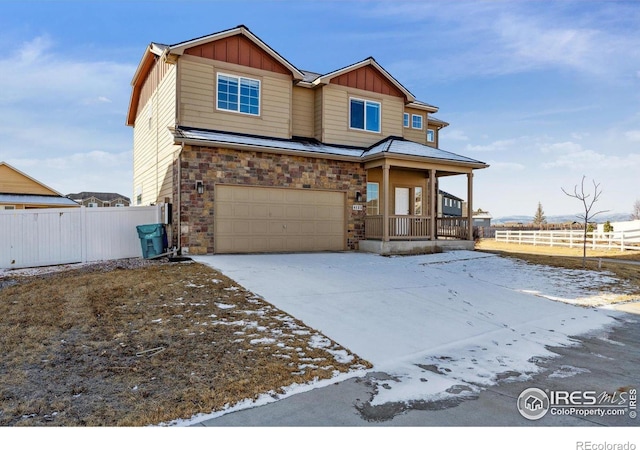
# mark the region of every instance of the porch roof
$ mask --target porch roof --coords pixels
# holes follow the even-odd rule
[[[0,203],[7,204],[41,205],[45,205],[53,207],[58,206],[72,206],[79,207],[80,205],[76,202],[68,198],[59,196],[55,196],[27,194],[8,194],[0,193]]]
[[[473,165],[479,168],[487,167],[486,163],[470,158],[450,152],[411,141],[398,137],[390,137],[367,149],[363,154],[362,157],[370,157],[378,155],[389,154],[402,155],[427,158],[433,160],[439,160]]]
[[[325,144],[314,139],[302,138],[284,139],[186,127],[178,127],[171,130],[177,143],[185,143],[196,145],[230,146],[254,150],[268,150],[290,152],[311,153],[317,156],[322,156],[361,161],[365,159],[369,160],[386,155],[404,155],[416,160],[432,160],[468,165],[478,168],[489,167],[486,163],[453,153],[396,137],[389,137],[368,148]]]

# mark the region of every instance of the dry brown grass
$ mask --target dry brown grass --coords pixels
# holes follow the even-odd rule
[[[476,250],[499,254],[503,256],[517,258],[531,263],[573,269],[583,269],[582,248],[575,248],[542,246],[497,242],[493,239],[482,239],[476,243]],[[629,283],[637,293],[629,297],[636,297],[640,292],[640,266],[609,261],[610,259],[640,261],[640,251],[628,251],[622,252],[618,250],[587,250],[586,270],[607,271],[613,273],[622,282]],[[620,301],[626,301],[621,296]]]
[[[139,426],[164,423],[222,409],[226,406],[267,393],[278,394],[283,386],[332,377],[335,373],[371,367],[368,363],[208,267],[194,263],[149,263],[143,267],[107,270],[90,267],[47,275],[17,278],[17,284],[0,289],[0,426]]]

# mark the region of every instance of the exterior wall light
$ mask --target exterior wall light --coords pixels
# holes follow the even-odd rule
[[[356,202],[362,202],[362,196],[361,192],[357,191],[356,194]]]
[[[199,180],[197,180],[196,183],[196,190],[198,194],[203,194],[204,192],[204,186],[203,181]]]

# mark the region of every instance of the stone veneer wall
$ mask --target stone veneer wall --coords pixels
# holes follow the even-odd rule
[[[354,211],[352,207],[355,203],[356,193],[360,192],[366,198],[366,172],[362,163],[251,151],[243,151],[221,148],[185,146],[181,158],[181,211],[174,211],[174,215],[181,214],[181,247],[191,254],[205,254],[214,252],[214,235],[215,183],[272,187],[284,187],[335,190],[347,192],[347,249],[358,249],[358,242],[364,238],[364,211]],[[195,190],[196,180],[203,180],[205,192],[199,196]],[[176,189],[174,191],[174,205],[178,205]]]

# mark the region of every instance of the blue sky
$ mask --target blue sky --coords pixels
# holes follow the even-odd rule
[[[496,217],[515,214],[533,215],[540,201],[547,215],[579,213],[582,204],[564,195],[560,188],[571,190],[584,176],[601,184],[603,194],[596,208],[627,214],[640,196],[640,1],[497,1],[487,2],[373,1],[12,1],[0,0],[0,44],[4,50],[0,58],[0,161],[5,161],[64,194],[86,190],[117,192],[132,197],[132,129],[125,125],[132,76],[147,44],[153,42],[172,44],[243,24],[300,69],[325,73],[372,56],[419,99],[441,108],[435,116],[452,124],[441,133],[440,148],[487,162],[492,167],[475,173],[474,205],[489,211]],[[466,198],[466,177],[443,178],[441,188]]]

